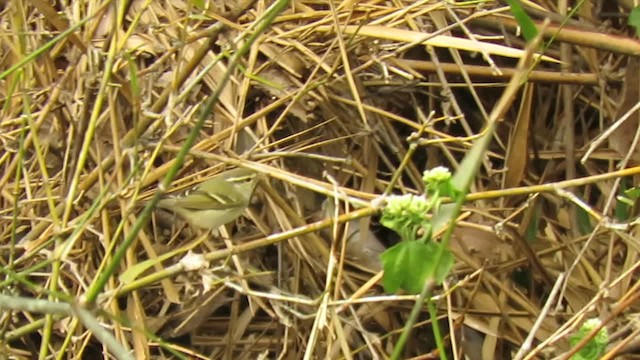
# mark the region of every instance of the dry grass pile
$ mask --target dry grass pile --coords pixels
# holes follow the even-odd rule
[[[455,170],[483,129],[525,46],[505,2],[393,1],[293,1],[249,47],[225,87],[221,87],[233,53],[241,49],[271,1],[208,1],[204,11],[193,1],[52,2],[33,0],[6,2],[1,6],[0,231],[2,244],[1,353],[16,358],[59,353],[62,358],[97,358],[119,346],[137,358],[284,358],[385,358],[392,352],[416,296],[384,294],[376,247],[367,240],[348,244],[344,223],[379,237],[386,247],[398,240],[378,225],[369,202],[383,192],[412,146],[416,147],[393,190],[395,194],[423,192],[422,171],[441,165]],[[452,245],[457,264],[436,298],[450,358],[509,359],[522,348],[529,358],[556,356],[570,352],[568,337],[586,318],[599,317],[611,333],[610,353],[637,353],[638,250],[635,197],[622,191],[635,186],[640,158],[637,144],[640,46],[626,26],[627,2],[586,1],[564,24],[566,2],[523,1],[536,22],[550,18],[544,37],[551,42],[501,122],[468,199]],[[179,171],[168,191],[179,191],[236,165],[264,173],[246,215],[214,235],[190,228],[180,219],[156,209],[149,223],[139,222],[141,203],[150,198],[168,172]],[[405,357],[439,358],[426,309],[406,346]],[[197,122],[201,105],[217,90],[222,91],[181,168],[175,159]],[[341,199],[339,224],[322,216],[321,206],[325,198]],[[116,264],[114,258],[131,233],[135,240]],[[133,277],[130,271],[151,258],[154,264]]]

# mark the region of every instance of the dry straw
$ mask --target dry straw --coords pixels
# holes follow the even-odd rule
[[[382,194],[395,174],[398,180],[393,193],[422,192],[421,171],[442,165],[454,170],[480,135],[525,46],[515,29],[509,9],[490,1],[291,1],[268,27],[262,21],[272,8],[272,1],[197,1],[61,2],[54,7],[44,0],[6,2],[1,6],[0,57],[0,237],[2,241],[2,353],[18,358],[98,356],[103,350],[121,358],[282,359],[382,359],[391,354],[416,297],[384,294],[376,273],[358,263],[346,245],[345,222],[371,230],[388,246],[397,241],[377,225],[371,200]],[[452,248],[458,261],[444,288],[434,292],[449,358],[508,359],[521,350],[522,359],[561,355],[569,351],[567,336],[589,317],[600,317],[618,344],[609,354],[632,351],[638,277],[637,204],[625,208],[622,190],[638,183],[637,114],[629,113],[622,130],[605,131],[638,103],[640,81],[624,74],[638,66],[626,56],[638,53],[638,42],[628,37],[624,23],[584,4],[561,31],[562,13],[548,2],[524,2],[536,22],[552,19],[543,36],[549,43],[513,105],[502,116],[468,197]],[[232,167],[246,167],[265,174],[245,215],[215,234],[204,233],[159,210],[141,212],[139,204],[160,193],[185,189]],[[425,307],[404,350],[406,358],[439,358]],[[318,216],[325,198],[339,198],[338,217]],[[131,278],[123,275],[145,261],[150,265]],[[218,94],[208,111],[201,111],[213,94]],[[411,157],[405,157],[411,144],[417,146]],[[411,133],[420,131],[420,138],[409,141]],[[406,159],[401,175],[395,170]]]

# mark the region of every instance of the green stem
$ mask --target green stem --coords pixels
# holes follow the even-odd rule
[[[434,338],[436,342],[437,347],[440,354],[440,359],[447,360],[447,356],[445,350],[442,333],[441,333],[439,324],[438,319],[436,306],[429,296],[426,301],[427,301],[427,305],[429,310],[430,316],[432,322],[432,326]]]
[[[433,280],[427,280],[414,305],[401,334],[397,341],[393,352],[389,360],[399,360],[405,345],[412,328],[417,321],[422,309],[422,305],[426,301],[430,301],[430,298],[432,291],[436,284]],[[432,322],[437,322],[437,316],[434,320],[432,317]],[[435,342],[438,342],[437,338]]]

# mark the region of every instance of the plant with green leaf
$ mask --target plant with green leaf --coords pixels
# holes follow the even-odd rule
[[[633,216],[634,212],[634,207],[637,207],[636,203],[640,200],[640,188],[633,186],[629,188],[628,179],[623,179],[620,184],[619,191],[618,189],[619,194],[616,196],[617,202],[615,209],[615,216],[617,220],[623,222],[630,221]]]
[[[386,205],[383,210],[381,221],[382,225],[398,233],[402,241],[386,251],[381,256],[385,271],[383,281],[384,288],[388,292],[395,292],[401,288],[410,293],[416,294],[421,292],[426,281],[431,278],[440,284],[444,279],[453,265],[453,256],[446,247],[446,243],[435,242],[433,238],[433,229],[430,218],[434,214],[438,212],[443,198],[457,198],[462,192],[453,185],[452,176],[449,170],[443,167],[437,167],[424,172],[425,194],[421,195],[415,195],[411,194],[388,197]]]
[[[606,349],[606,346],[609,340],[608,330],[603,326],[594,337],[574,355],[570,358],[573,360],[593,360],[600,359],[603,355]],[[582,339],[594,329],[601,326],[601,321],[597,318],[593,318],[586,321],[575,334],[570,337],[570,343],[572,348],[582,341]]]
[[[533,64],[533,53],[540,45],[542,37],[538,36],[528,44],[525,55],[520,59],[517,69],[500,98],[491,111],[484,131],[466,154],[453,176],[439,168],[425,173],[426,193],[423,199],[427,204],[417,206],[412,202],[419,198],[408,198],[412,201],[390,198],[383,210],[383,225],[397,226],[403,221],[390,221],[388,217],[398,213],[396,209],[428,209],[432,216],[428,221],[427,213],[411,217],[420,221],[421,225],[414,234],[407,230],[409,236],[397,245],[387,250],[381,256],[384,266],[383,284],[388,292],[402,288],[415,293],[417,289],[421,289],[408,319],[391,355],[392,360],[401,358],[404,345],[426,302],[429,310],[440,358],[447,359],[442,337],[438,326],[437,311],[430,297],[435,284],[443,281],[453,265],[453,257],[448,247],[455,223],[463,203],[495,132],[499,120],[503,118],[512,103],[520,87],[525,81]],[[445,230],[442,241],[434,242],[431,238],[431,232],[437,232]],[[449,197],[450,202],[444,203],[444,197]],[[410,225],[416,225],[412,222],[406,222]]]
[[[533,21],[525,11],[522,6],[521,2],[518,0],[507,0],[511,11],[521,30],[523,36],[527,42],[531,42],[537,36],[538,32]]]

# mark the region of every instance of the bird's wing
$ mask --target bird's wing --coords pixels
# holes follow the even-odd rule
[[[188,199],[185,197],[180,197],[168,199],[166,200],[170,200],[171,206],[177,206],[189,210],[223,210],[239,206],[241,202],[238,196],[232,192],[229,192],[225,194],[219,194],[213,195],[210,193],[196,189],[188,194]]]

